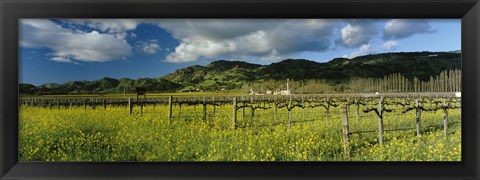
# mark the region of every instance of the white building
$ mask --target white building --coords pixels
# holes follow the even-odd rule
[[[461,97],[461,92],[456,92],[455,95],[457,97]]]
[[[273,95],[288,95],[293,94],[293,92],[289,87],[289,79],[287,79],[287,83],[286,84],[287,88],[286,90],[282,90],[278,89],[274,91],[273,90]],[[269,92],[272,93],[271,91],[267,91],[267,94],[269,94]]]
[[[251,89],[250,88],[249,95],[265,95],[260,93],[253,91],[255,90]]]
[[[273,92],[273,95],[288,95],[293,94],[292,90],[288,89],[290,90],[277,90]]]

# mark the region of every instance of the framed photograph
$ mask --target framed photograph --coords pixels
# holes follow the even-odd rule
[[[234,178],[391,179],[479,179],[478,64],[480,3],[476,0],[454,1],[447,0],[429,1],[246,1],[39,1],[2,1],[0,5],[1,17],[1,46],[0,115],[1,128],[0,179],[111,178],[115,179],[216,178]]]

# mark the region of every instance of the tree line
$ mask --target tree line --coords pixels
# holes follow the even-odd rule
[[[452,69],[448,70],[444,70],[435,76],[431,76],[427,79],[423,80],[416,77],[412,78],[408,78],[399,73],[390,74],[380,78],[371,77],[367,78],[356,77],[349,80],[343,80],[334,81],[322,79],[298,80],[289,80],[289,88],[293,93],[302,94],[333,93],[357,93],[380,92],[388,93],[395,92],[461,92],[461,70],[457,69]],[[265,93],[268,91],[283,90],[287,89],[286,80],[267,80],[262,82],[248,83],[242,87],[242,91],[248,91],[251,89],[260,93]]]

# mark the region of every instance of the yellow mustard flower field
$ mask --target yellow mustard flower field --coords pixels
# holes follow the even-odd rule
[[[168,110],[167,106],[145,106],[142,111],[136,106],[130,116],[125,107],[110,106],[106,108],[86,109],[82,107],[58,108],[31,107],[22,105],[19,109],[19,161],[26,161],[231,161],[461,161],[461,120],[460,109],[449,110],[449,120],[448,135],[444,136],[443,125],[443,111],[422,112],[421,121],[422,129],[420,137],[415,134],[415,111],[404,113],[398,112],[386,113],[384,117],[384,144],[378,144],[377,116],[372,113],[362,113],[357,118],[353,109],[348,110],[350,132],[360,132],[350,134],[350,155],[345,157],[342,135],[342,125],[339,107],[331,109],[327,119],[323,108],[293,108],[291,125],[287,124],[287,114],[280,112],[274,120],[272,116],[273,109],[255,111],[254,120],[250,116],[250,109],[238,110],[238,128],[231,127],[232,118],[231,107],[221,106],[207,109],[207,118],[203,119],[198,107],[191,106],[176,107],[171,120],[167,117]]]

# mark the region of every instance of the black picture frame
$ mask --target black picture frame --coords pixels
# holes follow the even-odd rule
[[[121,1],[97,0],[0,0],[0,43],[0,73],[0,179],[64,179],[68,178],[87,179],[107,178],[116,179],[168,179],[172,178],[197,179],[334,179],[480,179],[479,112],[479,95],[480,25],[480,4],[478,0],[305,0],[296,1],[292,0],[168,0],[125,0]],[[271,162],[243,162],[239,163],[229,162],[176,162],[172,163],[142,162],[94,162],[90,163],[44,162],[18,162],[18,22],[18,18],[462,18],[462,120],[462,162],[456,162],[294,162],[277,163]]]

